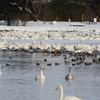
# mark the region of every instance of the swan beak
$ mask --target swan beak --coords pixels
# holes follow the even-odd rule
[[[42,70],[44,70],[44,67],[41,67]]]
[[[55,91],[58,90],[58,86],[55,90]]]

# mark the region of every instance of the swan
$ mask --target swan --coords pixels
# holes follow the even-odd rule
[[[72,73],[72,69],[73,68],[69,67],[69,73],[70,74],[66,75],[65,79],[68,80],[73,80],[74,78],[74,76],[70,73]]]
[[[1,69],[2,66],[0,64],[0,76],[2,74]]]
[[[37,80],[45,79],[45,77],[43,73],[44,67],[41,67],[40,70],[40,75],[36,75],[35,78]]]
[[[59,100],[83,100],[74,96],[68,96],[64,97],[63,94],[63,88],[60,84],[55,90],[61,89],[60,90],[60,95]]]

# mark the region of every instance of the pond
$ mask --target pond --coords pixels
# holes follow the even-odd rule
[[[83,100],[100,100],[100,62],[98,63],[93,63],[92,59],[98,59],[94,56],[85,56],[85,60],[80,64],[78,66],[79,61],[72,61],[72,59],[76,59],[76,56],[72,56],[67,53],[64,53],[56,55],[47,53],[31,53],[7,51],[8,52],[1,51],[0,54],[0,65],[2,66],[1,71],[2,71],[2,75],[0,77],[0,100],[58,100],[59,98],[59,90],[57,91],[55,91],[55,89],[58,85],[62,85],[64,90],[64,96],[65,96],[69,95],[78,97],[82,99]],[[37,81],[35,80],[35,76],[39,74],[40,68],[42,65],[45,69],[44,70],[44,74],[46,78],[44,81]],[[65,80],[65,76],[69,73],[69,67],[72,67],[72,73],[75,78],[73,79],[75,80],[69,81]],[[91,65],[87,66],[86,67],[85,62],[92,63]],[[64,61],[68,61],[71,63],[69,64],[65,64]],[[67,59],[64,59],[66,55]],[[44,61],[44,59],[47,59],[47,61]],[[36,65],[38,63],[41,65]],[[54,64],[57,63],[58,63],[58,65]],[[50,64],[52,65],[47,65]]]

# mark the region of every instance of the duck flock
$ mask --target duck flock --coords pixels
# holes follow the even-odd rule
[[[68,52],[63,54],[59,52],[56,53],[51,53],[51,57],[54,57],[51,59],[55,60],[53,59],[57,59],[55,57],[58,57],[56,56],[60,57],[61,60],[62,60],[61,58],[63,58],[63,64],[67,66],[67,67],[70,66],[90,66],[94,65],[92,66],[98,65],[99,67],[100,61],[100,55],[98,59],[98,55],[95,55],[87,53],[75,53],[73,54],[72,52]],[[74,96],[65,96],[64,98],[63,91],[63,87],[60,85],[59,84],[55,90],[58,90],[59,88],[60,92],[59,100],[83,100],[79,98]],[[40,67],[40,74],[35,76],[35,79],[38,80],[43,80],[41,81],[45,80],[45,77],[43,73],[44,67]],[[69,72],[65,77],[66,80],[70,82],[73,80],[74,80],[74,76],[72,74],[72,69],[73,68],[69,67]],[[48,64],[47,65],[47,66],[51,66],[53,65],[54,67],[54,63],[48,63],[49,61],[49,59],[44,59],[44,63]],[[55,66],[59,66],[60,64],[59,60],[58,62],[55,62]],[[38,62],[36,65],[39,66],[42,64]]]
[[[4,31],[0,31],[0,50],[6,50],[17,51],[15,50],[24,51],[46,51],[50,52],[57,51],[74,51],[76,53],[83,52],[88,53],[92,53],[94,51],[100,52],[100,43],[99,45],[100,37],[100,32],[98,31],[93,30],[83,31],[75,31],[77,30],[69,31],[60,31],[54,30],[38,31],[27,31],[29,30],[24,31],[12,30],[6,31],[8,30],[2,30]],[[71,41],[80,40],[80,43],[76,44],[63,43],[63,44],[58,43],[50,44],[45,42],[45,40],[61,40],[59,41],[64,40]],[[26,41],[24,40],[30,40],[33,42],[29,43],[24,43],[16,42],[13,40],[18,40],[18,41],[22,40]],[[98,44],[94,45],[92,43],[90,44],[86,44],[82,41],[86,41],[85,40],[90,42],[93,41],[98,41]],[[35,40],[40,40],[40,44],[35,42],[37,41]]]

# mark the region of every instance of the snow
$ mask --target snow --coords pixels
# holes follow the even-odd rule
[[[45,25],[43,21],[34,22],[32,21],[27,22],[26,26],[6,26],[6,22],[2,21],[0,23],[0,30],[5,30],[3,29],[12,30],[10,29],[19,30],[24,30],[35,31],[33,30],[37,31],[50,30],[60,30],[58,31],[65,30],[69,30],[67,31],[75,30],[84,31],[82,30],[86,31],[89,30],[93,30],[100,31],[100,23],[99,22],[96,24],[88,24],[88,22],[55,22],[57,21],[50,22],[46,22],[46,23]],[[85,24],[85,26],[70,26],[70,24]],[[53,23],[55,24],[50,24]]]
[[[62,49],[70,51],[80,52],[84,52],[93,53],[91,52],[96,51],[100,52],[100,24],[99,22],[95,23],[88,24],[88,22],[58,22],[54,21],[50,22],[46,22],[45,25],[43,21],[34,22],[32,21],[27,22],[26,26],[6,26],[6,22],[4,21],[0,21],[0,46],[0,50],[13,50],[17,49],[22,50],[20,49],[30,50],[31,47],[33,51],[34,50],[36,49],[52,51],[57,50],[62,50]],[[72,24],[77,26],[71,26],[69,25],[73,25]],[[79,25],[83,25],[84,26],[79,26]],[[83,43],[81,42],[79,41],[83,41]],[[41,42],[42,40],[42,44]],[[10,31],[7,31],[8,30]]]

